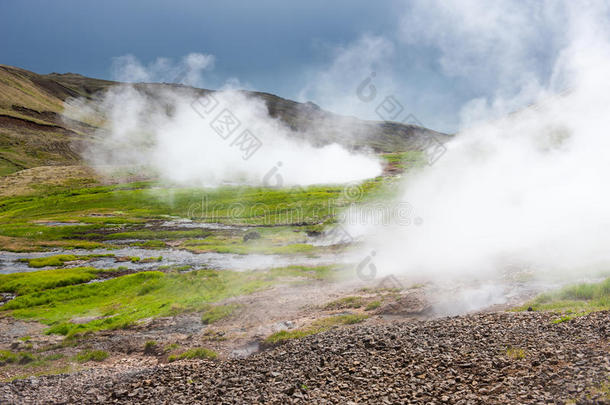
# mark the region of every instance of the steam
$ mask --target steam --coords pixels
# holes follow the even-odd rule
[[[163,179],[175,183],[196,186],[215,186],[221,184],[238,184],[282,186],[340,183],[363,180],[381,174],[381,165],[377,159],[364,153],[353,153],[335,143],[317,147],[307,141],[309,133],[295,133],[280,120],[270,117],[265,101],[237,90],[228,89],[203,96],[204,101],[211,97],[216,108],[210,114],[202,113],[201,94],[196,94],[192,89],[167,86],[138,86],[125,85],[110,89],[101,100],[91,103],[72,99],[67,109],[67,116],[93,113],[104,117],[105,123],[95,142],[89,145],[83,155],[93,167],[103,168],[107,167],[142,166],[148,167]],[[120,67],[120,78],[140,81],[158,78],[161,73],[175,72],[187,66],[185,77],[190,77],[209,67],[214,60],[210,56],[190,54],[176,67],[164,58],[146,67],[130,56],[118,59],[115,65]],[[238,124],[223,132],[223,125],[216,120],[228,113]]]
[[[536,18],[543,20],[542,31],[556,33],[561,29],[566,31],[565,44],[554,55],[554,63],[546,76],[525,61],[541,47],[535,38],[542,33],[530,25],[529,8],[521,9],[522,3],[504,2],[497,9],[480,2],[466,1],[456,7],[445,4],[437,9],[427,2],[422,21],[432,21],[443,26],[447,35],[439,35],[437,26],[410,26],[409,42],[421,37],[440,51],[440,62],[446,71],[458,75],[483,73],[501,76],[492,80],[497,89],[493,98],[481,98],[467,103],[463,110],[464,123],[472,126],[457,135],[442,158],[432,166],[407,176],[399,199],[413,206],[414,214],[424,220],[421,225],[368,226],[366,237],[370,249],[376,252],[375,263],[380,274],[426,275],[432,279],[483,277],[493,276],[511,269],[526,270],[535,274],[564,274],[574,278],[606,268],[610,263],[610,190],[610,163],[608,159],[610,119],[610,35],[607,22],[608,6],[599,2],[589,3],[586,8],[564,3],[561,8],[546,2],[536,3]],[[518,103],[522,106],[520,112],[497,118]],[[529,101],[537,103],[527,108],[522,107]],[[474,16],[462,24],[464,15]],[[410,22],[423,16],[411,15]]]
[[[395,54],[395,47],[391,40],[383,37],[365,34],[354,42],[342,47],[337,47],[332,50],[333,57],[331,63],[326,68],[309,74],[308,83],[301,91],[298,97],[303,102],[311,100],[321,103],[324,108],[337,113],[379,120],[377,116],[371,114],[370,107],[354,97],[355,93],[354,79],[363,79],[375,71],[376,79],[375,85],[379,93],[388,93],[394,89],[393,78],[390,67]]]
[[[174,63],[170,58],[158,58],[153,62],[145,66],[134,56],[130,54],[114,58],[112,65],[112,73],[115,80],[131,83],[134,82],[177,82],[198,87],[203,87],[202,75],[204,71],[213,69],[215,58],[213,55],[197,53],[190,53],[182,58],[178,63]]]

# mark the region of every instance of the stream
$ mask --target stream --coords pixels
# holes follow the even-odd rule
[[[293,265],[314,266],[328,265],[347,262],[346,257],[335,254],[299,255],[275,255],[253,254],[242,255],[238,254],[209,252],[205,253],[193,253],[185,250],[167,249],[150,249],[134,247],[126,247],[117,249],[65,250],[56,250],[45,252],[38,252],[20,253],[0,251],[0,274],[34,271],[55,268],[51,266],[39,268],[30,268],[27,263],[17,261],[21,259],[46,257],[61,254],[83,255],[108,254],[113,254],[117,257],[129,256],[144,259],[162,257],[161,261],[143,262],[133,262],[129,261],[117,262],[115,257],[99,257],[86,262],[65,266],[69,267],[93,267],[103,269],[116,268],[120,266],[140,270],[148,270],[164,266],[191,266],[196,269],[236,270],[240,271],[268,269]]]

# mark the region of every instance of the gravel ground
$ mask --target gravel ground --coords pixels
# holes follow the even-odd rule
[[[557,324],[550,322],[557,317],[548,313],[489,313],[421,321],[404,321],[378,325],[356,325],[290,342],[241,360],[209,361],[193,361],[133,370],[123,370],[109,373],[93,370],[75,374],[25,379],[0,385],[0,403],[275,403],[359,403],[382,404],[407,403],[610,403],[599,390],[600,383],[608,384],[610,376],[609,334],[610,311],[595,313]]]

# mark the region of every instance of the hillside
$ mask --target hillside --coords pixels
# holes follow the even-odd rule
[[[84,97],[91,100],[98,99],[103,91],[121,83],[91,78],[74,73],[41,75],[15,67],[0,65],[0,175],[6,175],[23,169],[41,166],[76,165],[80,163],[79,144],[90,138],[97,128],[89,123],[71,120],[62,115],[64,100],[75,97]],[[293,129],[296,136],[307,130],[313,144],[323,144],[336,142],[352,148],[370,147],[379,152],[393,152],[412,149],[413,140],[420,136],[430,134],[443,138],[448,136],[418,126],[387,122],[365,121],[350,117],[340,116],[323,110],[312,103],[299,103],[267,93],[255,92],[245,92],[250,96],[264,99],[271,116],[280,119]],[[184,87],[180,85],[153,83],[134,85],[138,90],[145,93],[165,86]],[[323,134],[312,131],[312,123],[324,128]],[[211,90],[190,88],[194,92],[202,94]]]

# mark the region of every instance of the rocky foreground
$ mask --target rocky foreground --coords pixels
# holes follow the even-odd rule
[[[555,324],[551,322],[557,316],[546,313],[491,313],[423,321],[403,321],[380,325],[357,325],[293,341],[241,360],[211,361],[194,361],[107,374],[92,370],[76,374],[42,377],[15,381],[0,386],[0,403],[281,403],[364,403],[379,404],[414,403],[608,403],[608,384],[610,376],[609,311],[592,314]]]

